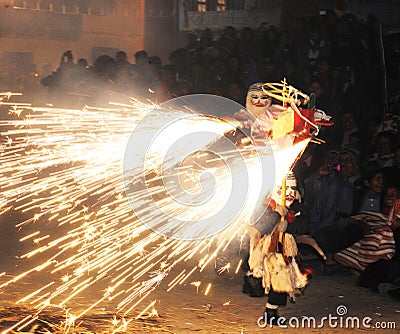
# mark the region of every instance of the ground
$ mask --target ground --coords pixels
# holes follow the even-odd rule
[[[218,275],[211,264],[202,272],[196,271],[182,284],[167,292],[168,285],[175,276],[184,269],[190,270],[195,263],[180,263],[161,284],[133,312],[124,317],[128,323],[125,331],[116,331],[111,322],[115,313],[116,301],[107,301],[94,307],[71,328],[64,329],[66,311],[56,307],[48,308],[40,314],[38,319],[18,333],[95,333],[194,333],[263,333],[267,332],[282,333],[340,333],[344,332],[381,333],[398,333],[400,325],[400,302],[389,297],[357,286],[354,274],[344,273],[326,276],[322,270],[322,260],[311,253],[314,258],[302,261],[301,268],[312,267],[314,274],[303,294],[298,296],[294,304],[289,303],[286,307],[279,310],[280,315],[290,320],[289,325],[296,325],[296,320],[301,324],[303,316],[310,321],[303,321],[305,328],[260,328],[257,324],[258,318],[263,314],[266,297],[254,298],[242,293],[243,272]],[[46,272],[33,273],[23,283],[19,283],[0,289],[0,333],[14,333],[6,330],[26,316],[35,315],[31,304],[16,302],[47,282]],[[31,260],[22,261],[15,256],[27,251],[21,246],[12,215],[2,215],[0,219],[0,285],[14,276],[32,266]],[[104,291],[105,287],[99,286],[76,297],[71,304],[77,311],[85,309],[96,301],[95,295]],[[140,319],[135,319],[136,315],[152,302],[158,314],[151,317],[149,312],[144,312]],[[336,326],[332,326],[326,321],[318,329],[323,317],[338,317],[338,312],[345,312],[337,319],[330,319],[333,325],[338,321]],[[370,326],[387,328],[368,328],[361,323],[367,317],[371,318]],[[355,322],[348,322],[355,317],[359,320],[360,328],[351,328]],[[211,283],[209,293],[205,295],[206,287]],[[316,322],[316,328],[311,326],[313,317]],[[120,289],[130,287],[129,282]],[[201,282],[197,289],[195,281]],[[343,324],[340,328],[340,318]]]
[[[339,317],[332,320],[332,327],[326,320],[321,328],[310,328],[309,322],[305,322],[305,328],[260,328],[257,324],[257,318],[263,314],[266,297],[254,298],[242,293],[242,274],[232,275],[232,273],[218,276],[212,267],[201,273],[195,273],[185,284],[179,285],[167,293],[167,282],[163,283],[149,296],[148,301],[155,301],[154,307],[159,315],[151,317],[147,312],[141,318],[136,320],[128,315],[126,319],[129,323],[125,333],[263,333],[268,331],[278,333],[291,333],[295,331],[299,333],[340,333],[344,332],[383,333],[398,333],[398,329],[391,329],[387,327],[400,326],[400,303],[386,296],[356,286],[354,275],[346,274],[324,275],[321,268],[321,259],[303,261],[302,265],[310,265],[314,270],[314,274],[305,292],[298,296],[294,304],[290,303],[279,311],[280,315],[290,319],[290,324],[295,325],[297,318],[301,324],[301,317],[315,318],[317,327],[324,317]],[[15,304],[15,300],[24,295],[36,284],[40,284],[40,276],[33,281],[0,292],[0,330],[5,330],[28,314],[33,314],[28,305]],[[111,320],[113,316],[113,303],[107,303],[101,307],[95,308],[77,324],[75,329],[69,329],[68,333],[112,333]],[[41,320],[30,327],[31,333],[42,333],[46,328],[50,333],[62,332],[59,323],[64,321],[65,314],[57,309],[50,309],[39,316]],[[77,306],[86,307],[90,301],[90,296],[86,295],[75,300]],[[357,317],[360,322],[359,329],[350,328],[353,322],[346,322],[349,317]],[[363,327],[362,321],[366,316],[371,318],[370,325],[375,327],[379,325],[385,329]],[[208,295],[204,294],[207,283],[213,283]],[[191,283],[197,280],[202,282],[198,288]],[[16,260],[9,258],[5,267]],[[340,318],[343,323],[340,329]],[[3,260],[8,259],[4,255]]]

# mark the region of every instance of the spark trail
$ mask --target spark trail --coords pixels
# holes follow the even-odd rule
[[[168,291],[186,282],[195,271],[201,271],[215,259],[218,253],[227,248],[233,240],[243,238],[249,220],[259,202],[260,194],[271,192],[276,180],[281,180],[295,160],[307,145],[308,141],[272,151],[270,146],[261,151],[253,148],[221,150],[215,153],[216,158],[204,166],[195,166],[200,160],[190,156],[190,152],[197,152],[236,126],[231,123],[217,118],[169,108],[167,112],[154,106],[133,101],[127,105],[114,105],[109,108],[87,108],[80,110],[15,106],[11,107],[12,119],[0,121],[0,178],[1,190],[0,214],[17,213],[21,219],[15,225],[26,234],[19,239],[31,249],[20,258],[34,265],[10,279],[0,273],[0,292],[40,273],[46,273],[46,281],[36,290],[32,291],[16,302],[22,304],[28,303],[37,311],[1,333],[23,330],[39,317],[41,312],[52,305],[68,310],[68,317],[63,330],[67,331],[95,307],[112,302],[115,307],[115,313],[123,319],[137,310],[164,279],[169,278]],[[141,121],[150,115],[152,130],[158,134],[147,148],[142,167],[135,166],[141,155],[135,156],[136,150],[127,150],[133,132],[137,138],[145,137],[149,127],[140,127]],[[99,296],[86,308],[74,310],[74,299],[98,289],[98,285],[104,287]],[[176,274],[176,265],[196,260],[196,264]],[[247,187],[246,198],[233,196],[243,186]],[[190,134],[203,132],[207,129],[207,137],[190,139]],[[265,172],[270,173],[269,181],[260,186],[260,179]],[[247,183],[234,184],[233,180],[248,179]],[[267,171],[260,169],[260,165],[269,166]]]

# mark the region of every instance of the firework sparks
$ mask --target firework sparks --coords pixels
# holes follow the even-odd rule
[[[208,295],[211,289],[212,285],[212,283],[209,283],[207,286],[205,291],[204,294],[206,297]]]
[[[180,136],[211,127],[216,139],[232,128],[232,124],[216,118],[195,117],[189,112],[169,110],[168,116],[183,119],[179,124],[168,128],[147,153],[145,164],[146,176],[146,189],[138,188],[125,196],[126,183],[123,179],[122,171],[125,152],[132,131],[154,107],[133,101],[128,105],[115,105],[110,108],[86,108],[82,110],[71,110],[52,108],[36,108],[25,105],[15,106],[10,111],[16,118],[0,121],[1,140],[0,147],[0,182],[2,186],[0,214],[12,211],[21,213],[22,219],[15,225],[21,229],[29,226],[35,230],[20,238],[20,242],[27,244],[31,250],[22,255],[22,259],[34,258],[42,262],[8,280],[0,282],[0,290],[40,272],[49,273],[47,282],[21,299],[20,303],[29,302],[39,312],[21,320],[11,328],[23,329],[33,322],[41,311],[50,305],[72,309],[74,299],[101,284],[107,286],[97,300],[84,310],[67,312],[64,331],[69,331],[71,327],[94,307],[106,301],[116,300],[117,316],[112,321],[113,327],[126,328],[129,321],[124,320],[165,278],[169,277],[178,263],[199,258],[198,265],[189,270],[185,269],[170,279],[167,291],[185,283],[194,272],[203,270],[224,249],[234,240],[241,238],[245,230],[245,224],[259,198],[250,198],[237,214],[224,217],[231,224],[225,225],[218,219],[212,218],[220,209],[219,205],[228,201],[233,187],[226,180],[235,175],[240,179],[244,175],[250,179],[249,183],[258,185],[260,176],[256,166],[261,157],[250,150],[239,152],[246,160],[244,165],[235,163],[238,152],[226,152],[225,159],[232,161],[230,168],[212,168],[212,172],[197,184],[211,199],[206,206],[197,204],[204,201],[204,192],[186,192],[177,200],[181,193],[174,183],[168,190],[159,182],[164,180],[159,174],[163,167],[172,168],[186,156],[188,151],[196,151],[207,145],[209,140],[203,142],[197,138],[191,142],[186,140],[183,146],[165,159],[166,154]],[[307,145],[306,141],[275,153],[276,173],[269,187],[284,176],[294,160]],[[204,171],[183,166],[179,172],[174,172],[183,188],[188,185],[192,189]],[[149,193],[159,211],[150,210],[145,199]],[[156,114],[160,122],[153,123],[156,128],[164,121],[164,110]],[[192,224],[181,226],[173,219],[165,219],[174,216]],[[271,164],[271,152],[260,156]],[[133,165],[128,171],[134,176],[139,173]],[[154,302],[138,315],[136,319],[153,307]],[[172,232],[178,234],[183,238],[167,238]],[[193,235],[206,235],[210,238],[192,239]],[[204,294],[208,295],[212,283],[206,286]],[[11,97],[13,93],[6,93],[1,100]],[[181,205],[191,201],[195,204],[191,206]]]
[[[192,283],[190,284],[196,288],[196,292],[198,295],[198,291],[201,284],[201,281],[195,281],[191,282]]]

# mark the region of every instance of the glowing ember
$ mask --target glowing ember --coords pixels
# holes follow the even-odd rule
[[[191,281],[191,285],[196,287],[196,292],[198,295],[199,286],[201,285],[201,281],[193,281],[192,283]]]
[[[212,283],[209,283],[207,286],[206,290],[205,290],[204,294],[206,297],[209,293],[211,289],[212,285]]]

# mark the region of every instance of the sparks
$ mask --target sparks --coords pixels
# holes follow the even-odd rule
[[[206,288],[204,294],[206,297],[208,295],[211,289],[212,285],[212,283],[209,283]]]
[[[191,282],[191,285],[195,287],[196,287],[196,292],[198,295],[199,286],[201,285],[201,281],[195,281]]]
[[[23,232],[26,225],[38,229],[19,239],[32,247],[21,259],[39,258],[41,263],[0,284],[0,290],[29,278],[39,272],[47,273],[43,286],[23,298],[23,302],[30,302],[35,309],[42,310],[53,304],[68,310],[65,321],[66,332],[95,306],[107,300],[115,300],[117,315],[133,312],[164,279],[169,278],[168,290],[187,281],[192,274],[212,263],[219,251],[226,249],[232,240],[240,239],[246,228],[244,222],[250,217],[258,198],[257,194],[249,197],[246,203],[239,203],[240,211],[227,214],[225,218],[230,224],[213,217],[219,213],[221,203],[228,203],[233,189],[229,179],[249,179],[249,185],[258,190],[260,175],[257,165],[261,159],[275,170],[273,179],[268,184],[269,189],[286,174],[296,158],[308,144],[307,140],[293,146],[274,151],[275,159],[271,160],[272,151],[266,149],[264,154],[254,154],[254,150],[245,149],[225,153],[230,168],[208,168],[201,166],[196,169],[183,165],[180,171],[172,173],[184,190],[186,186],[202,191],[186,192],[176,200],[176,196],[181,194],[175,183],[171,187],[163,185],[163,167],[172,169],[188,155],[184,152],[200,150],[211,140],[185,139],[183,147],[173,147],[179,137],[207,129],[217,138],[233,127],[230,123],[214,117],[194,116],[192,112],[179,110],[159,111],[154,125],[156,129],[172,117],[179,118],[180,122],[164,130],[162,137],[155,138],[153,146],[148,150],[144,167],[146,171],[145,188],[135,188],[135,166],[129,166],[134,191],[127,191],[122,172],[126,150],[131,134],[145,116],[154,110],[154,106],[132,101],[129,105],[116,104],[109,108],[86,108],[82,110],[31,107],[26,105],[13,106],[13,113],[19,118],[0,121],[1,136],[7,139],[0,145],[0,181],[2,185],[0,212],[22,212],[24,218],[15,225]],[[99,284],[106,286],[96,300],[83,311],[74,311],[74,299]],[[175,272],[175,266],[191,260],[196,262],[192,269]],[[111,321],[114,327],[127,325],[123,317]],[[34,320],[33,316],[19,321],[18,326],[25,327]],[[157,210],[151,210],[144,199],[150,197]],[[152,302],[136,319],[154,307]],[[0,101],[10,98],[14,94],[4,93]],[[208,295],[212,286],[209,282],[203,294]],[[234,162],[239,157],[245,161],[241,164]],[[177,223],[177,219],[191,224],[187,225]],[[200,283],[191,284],[198,290]],[[208,236],[194,239],[193,235]],[[177,234],[181,238],[168,238]],[[181,202],[194,204],[185,206]]]

